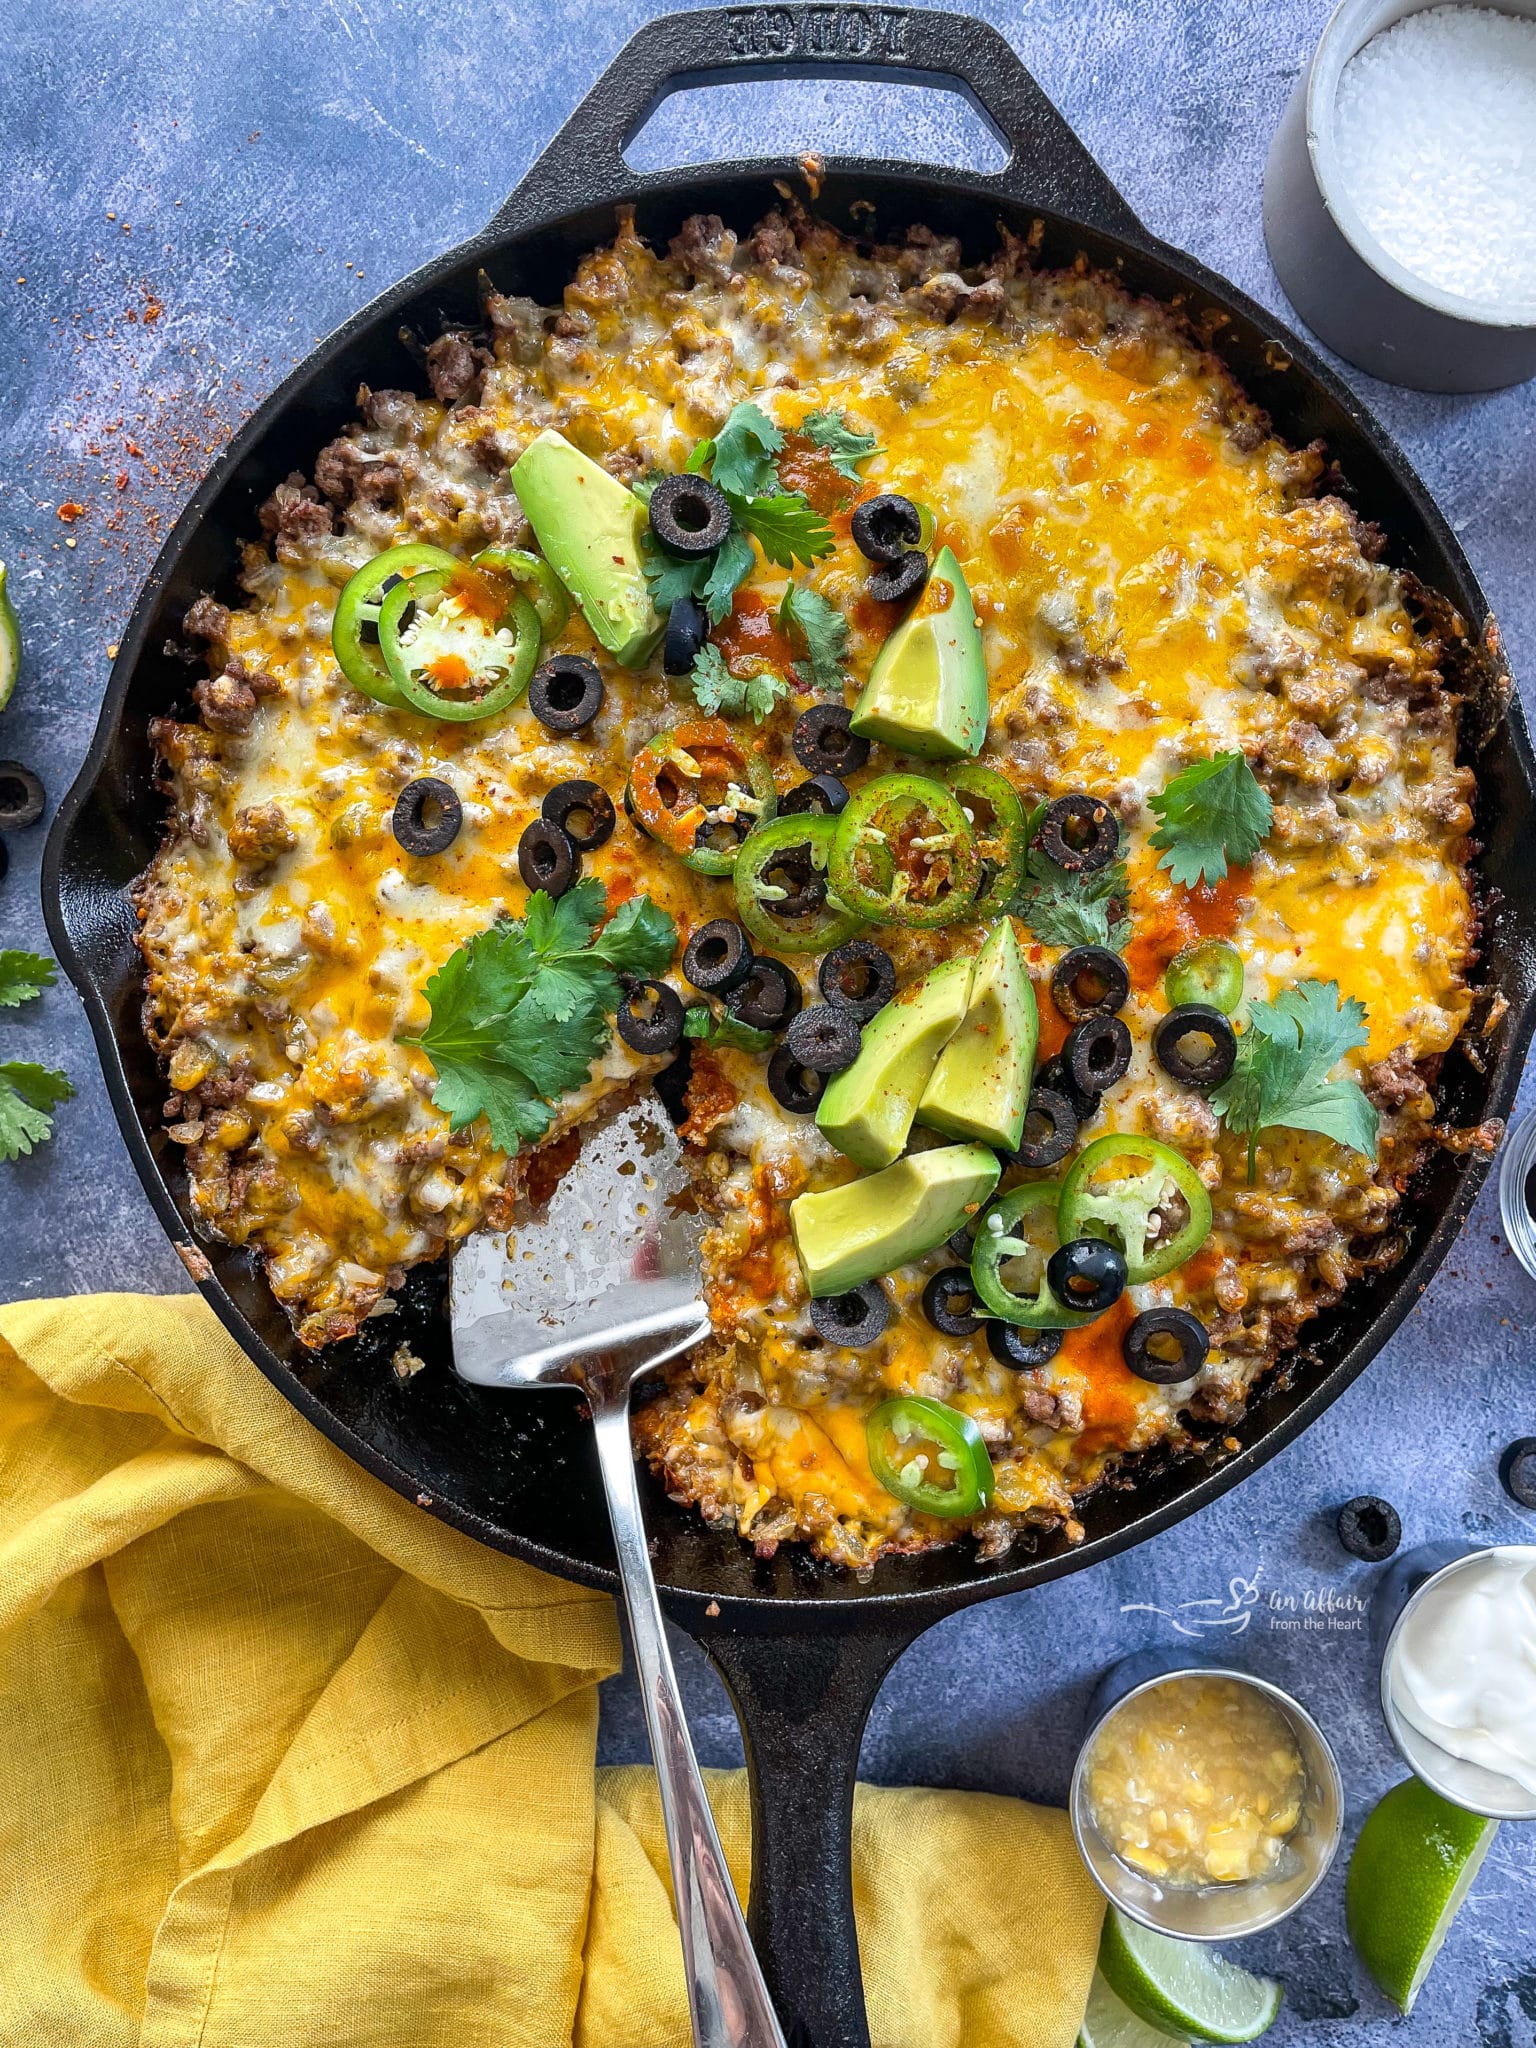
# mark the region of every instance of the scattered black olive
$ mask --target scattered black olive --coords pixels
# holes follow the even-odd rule
[[[33,770],[18,761],[0,761],[0,832],[14,832],[28,828],[42,817],[46,802],[44,784]]]
[[[1052,1292],[1064,1306],[1099,1314],[1113,1305],[1123,1294],[1127,1279],[1126,1260],[1118,1248],[1106,1240],[1092,1237],[1075,1239],[1059,1247],[1047,1261],[1046,1276]]]
[[[1338,1511],[1336,1527],[1340,1543],[1347,1552],[1364,1561],[1376,1563],[1386,1561],[1399,1548],[1402,1534],[1400,1516],[1390,1503],[1378,1497],[1358,1496],[1344,1504]]]
[[[853,733],[850,728],[851,712],[846,706],[819,703],[799,715],[791,734],[791,747],[796,759],[809,774],[827,773],[843,777],[865,766],[870,756],[871,744],[869,740]]]
[[[445,851],[457,837],[462,825],[462,805],[458,794],[446,781],[433,777],[420,777],[408,782],[400,792],[393,809],[392,828],[397,841],[406,852],[416,855],[434,855]]]
[[[1525,1508],[1536,1508],[1536,1438],[1526,1437],[1511,1443],[1502,1455],[1499,1468],[1501,1481],[1506,1491],[1515,1502]]]
[[[969,1220],[953,1233],[947,1241],[948,1247],[955,1257],[968,1267],[973,1257],[976,1225],[980,1216]]]
[[[859,1054],[861,1043],[860,1025],[852,1012],[845,1007],[823,1003],[802,1010],[788,1023],[785,1046],[806,1068],[823,1075],[832,1075],[850,1066]]]
[[[843,1294],[812,1300],[809,1313],[813,1327],[828,1343],[849,1348],[861,1348],[876,1341],[888,1326],[892,1312],[889,1297],[877,1282],[871,1281]]]
[[[542,890],[552,898],[561,897],[580,876],[581,859],[573,843],[563,830],[542,817],[529,822],[520,839],[517,854],[519,873],[528,890]]]
[[[1073,1026],[1063,1046],[1063,1061],[1077,1088],[1094,1097],[1100,1096],[1127,1072],[1132,1054],[1131,1033],[1122,1018],[1097,1014]]]
[[[896,990],[896,971],[890,955],[870,940],[852,939],[825,955],[818,973],[819,990],[827,1002],[847,1009],[864,1023],[891,1000]]]
[[[709,480],[690,472],[667,476],[653,489],[649,504],[650,527],[658,546],[668,555],[681,560],[699,560],[715,552],[727,538],[731,525],[731,508],[723,491]]]
[[[712,919],[697,929],[690,938],[683,954],[682,972],[691,985],[707,994],[723,995],[741,984],[750,973],[754,958],[750,940],[742,927],[728,918]]]
[[[1134,1375],[1156,1384],[1178,1384],[1191,1378],[1202,1368],[1209,1350],[1209,1337],[1206,1328],[1193,1313],[1177,1307],[1156,1307],[1138,1314],[1123,1336],[1122,1351],[1125,1364]]]
[[[683,1035],[684,1007],[679,994],[667,984],[653,979],[642,979],[631,983],[616,1014],[616,1026],[620,1036],[632,1049],[643,1054],[658,1054],[672,1050],[681,1043]]]
[[[1236,1037],[1229,1019],[1215,1008],[1200,1003],[1177,1006],[1158,1022],[1152,1036],[1152,1050],[1158,1062],[1174,1081],[1201,1091],[1213,1090],[1232,1074],[1237,1052]]]
[[[776,1032],[782,1030],[802,1007],[803,997],[799,980],[782,962],[771,956],[756,956],[747,977],[726,997],[726,1006],[739,1021],[755,1028]]]
[[[1069,872],[1092,873],[1110,864],[1118,854],[1120,840],[1119,825],[1113,813],[1103,801],[1075,791],[1048,804],[1034,841],[1053,863]]]
[[[808,1067],[785,1045],[780,1045],[768,1060],[767,1079],[769,1090],[776,1103],[790,1114],[806,1116],[815,1113],[826,1086],[826,1077]]]
[[[1031,1090],[1021,1142],[1011,1157],[1014,1163],[1029,1167],[1046,1167],[1057,1163],[1069,1152],[1076,1141],[1078,1121],[1069,1101],[1060,1093],[1037,1085]]]
[[[855,544],[868,560],[877,564],[889,564],[897,561],[909,550],[919,547],[922,536],[922,520],[916,505],[904,496],[892,493],[883,493],[861,503],[852,514],[850,529]]]
[[[1056,1330],[1028,1329],[1001,1319],[989,1319],[986,1325],[987,1344],[991,1355],[1000,1363],[1018,1370],[1030,1370],[1048,1363],[1060,1348],[1061,1332]]]
[[[768,859],[758,870],[757,881],[787,892],[781,897],[761,898],[760,907],[770,917],[793,919],[808,916],[825,904],[827,893],[826,877],[813,863],[808,843],[797,846],[791,844],[784,847]]]
[[[1129,996],[1129,973],[1121,957],[1106,947],[1087,945],[1071,949],[1061,957],[1051,975],[1052,996],[1058,1010],[1070,1023],[1079,1023],[1094,1015],[1117,1015]]]
[[[926,555],[913,549],[875,572],[868,581],[869,595],[878,602],[895,604],[908,601],[916,597],[928,580],[930,565]]]
[[[674,601],[669,611],[663,643],[663,671],[670,676],[684,676],[690,673],[707,636],[708,618],[703,606],[693,596],[685,594]]]
[[[821,815],[837,815],[847,806],[850,794],[845,783],[833,775],[822,772],[795,786],[778,801],[779,816],[806,813]]]
[[[694,839],[695,846],[698,850],[728,853],[739,847],[745,840],[750,830],[750,821],[737,816],[708,818],[696,828]]]
[[[921,1299],[923,1311],[932,1325],[943,1334],[958,1337],[973,1335],[987,1318],[977,1312],[971,1273],[967,1266],[953,1266],[934,1273],[925,1285]]]
[[[1046,1061],[1038,1068],[1034,1077],[1034,1087],[1063,1096],[1073,1110],[1080,1131],[1102,1108],[1101,1096],[1083,1091],[1072,1076],[1062,1056],[1058,1054]]]
[[[568,735],[582,730],[596,718],[604,702],[605,688],[596,663],[585,655],[564,653],[552,656],[537,669],[529,686],[528,703],[537,718],[551,731]]]
[[[587,780],[573,779],[556,784],[544,797],[541,807],[542,818],[563,831],[580,853],[592,851],[607,843],[617,823],[612,798],[597,784]]]

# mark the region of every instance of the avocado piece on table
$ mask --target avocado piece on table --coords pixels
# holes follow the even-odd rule
[[[827,1083],[816,1112],[817,1126],[830,1143],[859,1165],[873,1171],[888,1166],[901,1153],[935,1062],[966,1012],[975,957],[968,955],[946,961],[899,993],[863,1026],[860,1051],[853,1063]]]
[[[1016,1150],[1022,1138],[1038,1040],[1038,1010],[1033,987],[1011,921],[1004,917],[977,954],[967,1008],[960,1024],[941,1052],[917,1108],[916,1121],[955,1139],[971,1139],[1009,1151]]]
[[[969,588],[953,552],[946,546],[936,555],[926,587],[910,613],[882,644],[850,720],[853,732],[910,754],[944,761],[976,755],[985,739],[989,708],[988,683],[982,638]]]
[[[1002,1171],[998,1159],[981,1144],[960,1144],[909,1155],[876,1173],[837,1188],[799,1195],[790,1205],[791,1226],[802,1271],[813,1299],[837,1295],[926,1255],[953,1234],[990,1196]]]
[[[630,491],[556,431],[545,429],[529,444],[512,468],[510,479],[545,557],[576,600],[597,640],[622,666],[638,666],[648,658],[665,626],[654,607],[643,569],[642,537],[647,521],[646,510]]]

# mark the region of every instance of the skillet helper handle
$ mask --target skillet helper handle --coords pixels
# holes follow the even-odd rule
[[[1010,154],[995,174],[924,172],[932,181],[995,189],[999,196],[1044,209],[1110,233],[1138,237],[1145,233],[1127,203],[1004,38],[991,24],[968,15],[923,7],[791,4],[708,9],[663,15],[642,26],[617,55],[490,224],[493,232],[510,233],[545,219],[671,187],[674,173],[633,171],[623,152],[660,102],[677,90],[734,80],[846,77],[957,87],[995,128]]]
[[[727,1868],[682,1709],[649,1554],[635,1474],[626,1391],[604,1400],[590,1396],[600,1461],[663,1810],[695,2048],[786,2048]]]

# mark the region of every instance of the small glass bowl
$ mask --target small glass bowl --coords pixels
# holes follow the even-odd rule
[[[1509,1133],[1501,1157],[1498,1186],[1501,1220],[1507,1240],[1526,1273],[1536,1279],[1536,1206],[1531,1198],[1536,1195],[1536,1115],[1532,1113]]]

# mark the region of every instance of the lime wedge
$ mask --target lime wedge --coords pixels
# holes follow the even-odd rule
[[[20,668],[22,651],[19,622],[7,591],[5,565],[0,561],[0,710],[4,709],[11,697]]]
[[[1164,2034],[1221,2044],[1248,2043],[1263,2034],[1277,2017],[1283,1994],[1279,1984],[1230,1964],[1203,1944],[1178,1940],[1135,1924],[1111,1905],[1107,1913],[1098,1964],[1113,1991],[1137,2017]]]
[[[1345,1886],[1346,1921],[1353,1947],[1384,1993],[1405,2012],[1409,2012],[1490,1846],[1498,1824],[1452,1804],[1415,1778],[1391,1789],[1367,1818],[1352,1856]]]
[[[1169,2048],[1171,2037],[1150,2027],[1133,2013],[1112,1991],[1101,1973],[1096,1970],[1076,2048]],[[1187,2037],[1181,2037],[1187,2047]]]

